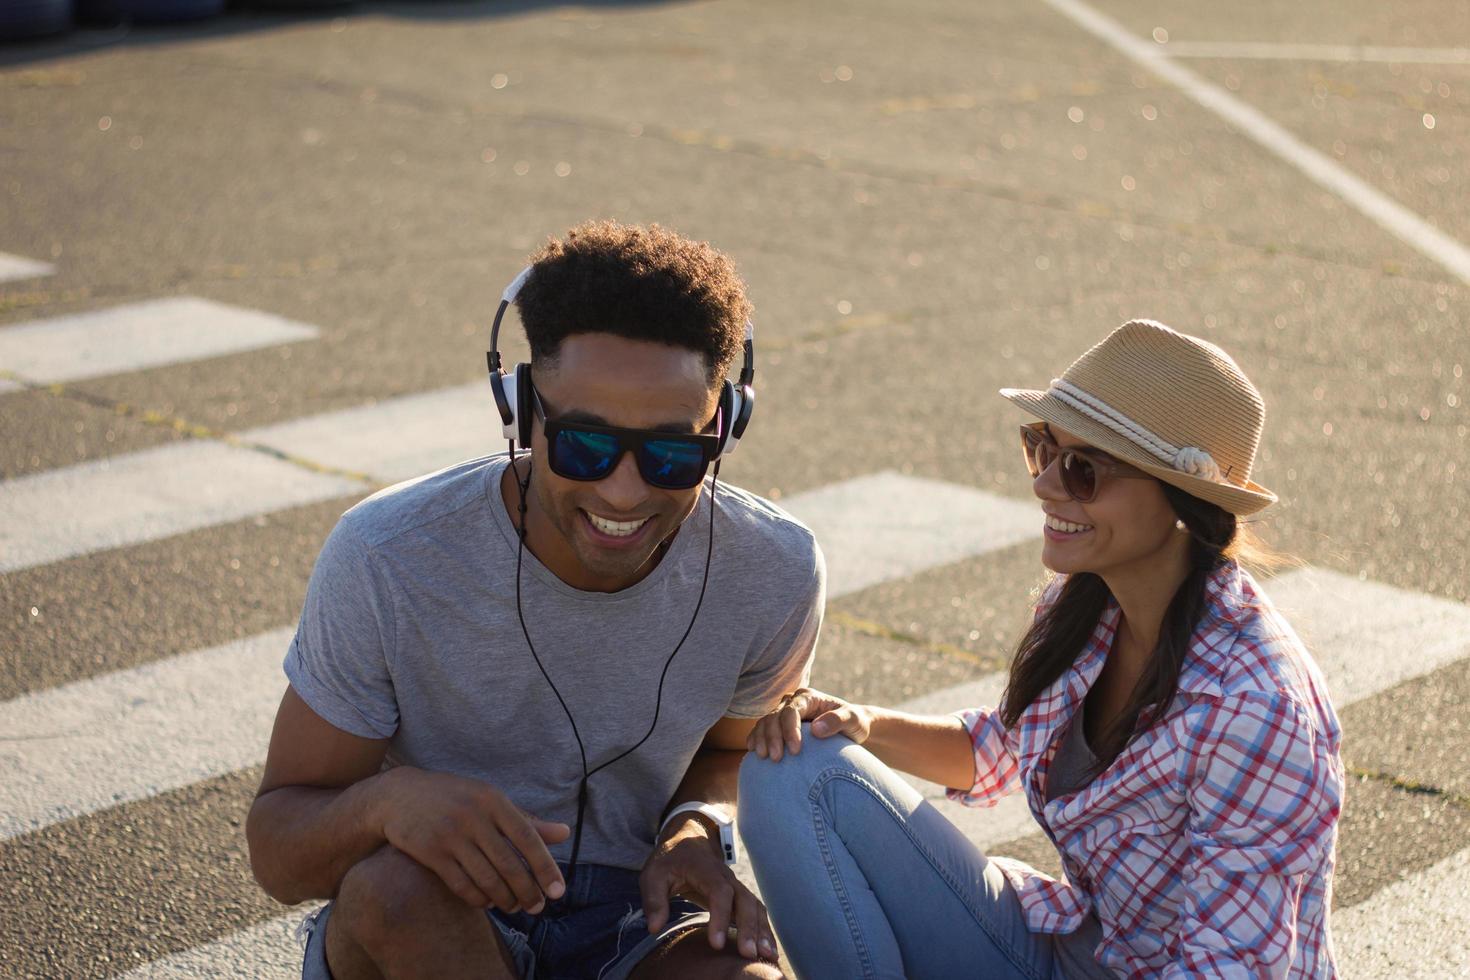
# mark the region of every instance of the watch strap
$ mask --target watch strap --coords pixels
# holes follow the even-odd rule
[[[674,818],[683,813],[696,812],[707,818],[717,826],[721,849],[726,865],[734,865],[737,861],[734,831],[734,822],[727,812],[712,804],[698,801],[692,801],[678,805],[668,812],[661,823],[659,830],[660,835]]]

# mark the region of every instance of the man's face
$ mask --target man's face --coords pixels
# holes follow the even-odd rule
[[[615,591],[633,584],[649,571],[657,547],[675,532],[698,502],[700,486],[684,490],[664,490],[645,483],[632,453],[624,453],[608,477],[588,482],[566,479],[549,469],[543,424],[539,418],[533,423],[533,502],[537,510],[528,525],[538,557],[569,584],[585,590]],[[534,382],[548,417],[556,420],[641,429],[656,429],[688,434],[705,430],[716,410],[719,387],[709,384],[704,356],[692,350],[605,334],[576,334],[565,340],[555,361],[534,365]]]

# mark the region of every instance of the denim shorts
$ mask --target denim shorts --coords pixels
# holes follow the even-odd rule
[[[522,980],[624,980],[637,964],[661,945],[707,924],[708,914],[692,902],[679,898],[671,898],[669,922],[657,935],[649,935],[643,913],[638,870],[579,863],[570,894],[549,903],[539,915],[488,910],[486,915],[496,925]],[[307,938],[302,974],[303,980],[331,980],[325,953],[325,930],[332,907],[330,903],[312,915],[302,925]],[[564,877],[568,866],[561,864]]]

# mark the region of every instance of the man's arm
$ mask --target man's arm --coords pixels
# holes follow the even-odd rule
[[[253,873],[266,892],[285,905],[334,895],[343,876],[352,866],[384,844],[380,808],[384,782],[379,772],[388,740],[362,738],[336,729],[313,712],[292,689],[288,688],[278,709],[261,786],[247,818],[246,831]]]
[[[546,895],[556,899],[565,891],[560,874],[545,845],[566,839],[567,827],[530,819],[488,783],[404,766],[380,772],[388,740],[363,738],[339,730],[320,717],[289,687],[278,710],[262,784],[248,816],[246,830],[253,872],[268,894],[285,904],[334,896],[348,869],[384,845],[389,843],[435,872],[455,894],[470,905],[538,911]]]
[[[725,864],[717,826],[701,814],[691,811],[677,815],[660,833],[641,877],[644,910],[650,934],[659,932],[667,922],[669,896],[684,895],[698,900],[710,912],[709,939],[712,947],[722,950],[730,924],[738,929],[740,953],[747,958],[775,958],[776,946],[765,908]],[[746,737],[757,719],[726,718],[712,727],[669,803],[669,810],[683,802],[700,801],[720,806],[734,814],[740,764],[745,752]]]

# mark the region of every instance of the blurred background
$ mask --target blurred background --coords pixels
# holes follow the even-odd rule
[[[1325,667],[1343,720],[1352,781],[1340,846],[1335,921],[1344,976],[1470,976],[1463,925],[1470,915],[1470,437],[1470,8],[1460,0],[1205,3],[1193,0],[801,2],[402,2],[229,4],[216,0],[0,0],[0,666],[0,974],[19,977],[292,975],[296,914],[272,904],[250,880],[241,829],[284,680],[279,669],[317,549],[342,510],[381,485],[501,448],[483,372],[489,321],[501,291],[543,239],[591,217],[660,223],[717,245],[738,261],[756,307],[758,413],[723,477],[786,504],[822,536],[834,582],[814,683],[853,698],[948,709],[991,696],[1038,583],[1040,523],[1001,386],[1042,386],[1121,321],[1145,315],[1224,345],[1265,393],[1269,417],[1255,479],[1281,494],[1258,530],[1302,562],[1270,586]],[[1049,864],[1045,839],[1016,811],[958,815],[983,846]],[[506,362],[526,352],[512,326]]]

